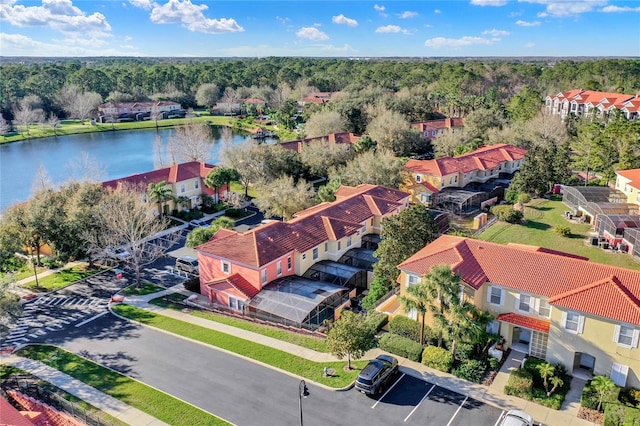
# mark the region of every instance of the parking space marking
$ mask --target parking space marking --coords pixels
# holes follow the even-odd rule
[[[420,401],[414,408],[407,416],[404,420],[405,423],[409,418],[417,409],[429,395],[434,389],[436,387],[435,383],[423,397]]]
[[[80,327],[89,322],[93,320],[108,314],[108,311],[105,311],[101,313],[84,321],[75,325],[75,327]]]
[[[385,393],[377,400],[371,408],[374,409],[379,402],[396,386],[405,375],[405,373],[402,373],[402,374],[396,381],[393,385],[389,387]]]
[[[499,423],[505,414],[506,412],[504,409],[501,413],[494,426],[498,426]]]
[[[464,400],[460,405],[454,414],[451,418],[447,426],[451,426],[452,423],[455,418],[464,405],[468,399],[470,397],[466,396]]]

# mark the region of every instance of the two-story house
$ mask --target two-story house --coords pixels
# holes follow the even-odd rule
[[[555,95],[547,96],[545,100],[545,110],[548,115],[560,115],[563,120],[570,114],[580,116],[591,112],[600,115],[610,112],[615,109],[622,111],[628,119],[632,119],[637,118],[638,96],[627,94],[614,93],[594,91],[582,89],[576,89],[568,91],[562,92]]]
[[[616,189],[624,193],[627,197],[627,203],[640,206],[640,169],[630,169],[628,170],[622,170],[616,171],[616,176],[615,189]]]
[[[411,127],[417,130],[427,139],[433,139],[442,134],[449,132],[454,133],[463,129],[464,127],[464,119],[462,118],[456,117],[452,118],[437,119],[411,123]]]
[[[165,114],[162,118],[167,118],[169,113],[183,113],[181,105],[179,103],[172,101],[149,101],[145,102],[108,102],[99,106],[98,111],[99,115],[104,116],[112,116],[121,118],[125,117],[128,118],[139,119],[148,118],[154,108],[159,113]]]
[[[585,258],[544,248],[515,244],[503,245],[465,238],[446,235],[440,237],[398,266],[400,273],[401,294],[405,293],[408,286],[420,284],[422,278],[434,265],[447,264],[462,278],[464,295],[477,306],[493,315],[496,319],[490,326],[491,331],[501,334],[512,349],[555,363],[562,363],[572,375],[587,377],[596,374],[609,376],[620,386],[640,387],[640,350],[637,345],[640,334],[640,272],[591,262]],[[417,320],[415,313],[408,314]]]
[[[164,201],[164,214],[168,214],[175,209],[179,210],[188,209],[201,205],[203,195],[209,196],[215,199],[217,194],[212,189],[205,186],[204,182],[208,174],[215,166],[199,162],[188,162],[152,171],[103,182],[102,186],[115,189],[124,186],[143,192],[145,197],[150,184],[157,184],[164,181],[171,190],[172,198]],[[217,191],[221,199],[225,198],[229,188],[225,185]]]
[[[411,159],[405,164],[404,169],[407,173],[403,188],[412,194],[412,202],[420,202],[429,206],[435,205],[437,194],[445,188],[463,188],[471,183],[483,183],[491,179],[497,178],[502,174],[512,174],[520,168],[527,150],[509,144],[498,144],[482,147],[472,152],[456,157],[444,157],[428,160]]]
[[[327,267],[356,274],[356,270],[337,262],[350,250],[362,247],[369,236],[379,234],[383,218],[396,214],[408,207],[408,193],[376,185],[360,185],[356,187],[342,186],[336,193],[336,201],[320,204],[298,213],[289,221],[274,221],[244,232],[221,229],[207,242],[197,247],[199,264],[201,294],[206,295],[211,303],[241,311],[269,285],[284,278],[299,277],[313,278],[327,276],[316,266],[322,264]],[[366,280],[347,285],[361,292],[367,285]],[[287,302],[280,301],[280,305],[295,302],[291,299]],[[313,274],[307,273],[318,270]]]
[[[327,146],[332,146],[338,144],[350,146],[356,143],[361,138],[350,132],[340,132],[338,133],[332,133],[325,136],[322,136],[290,141],[280,142],[278,145],[283,148],[290,150],[297,151],[298,153],[302,152],[305,145],[315,142],[320,142]]]

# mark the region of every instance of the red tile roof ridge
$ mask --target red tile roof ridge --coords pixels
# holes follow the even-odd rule
[[[237,273],[232,274],[232,275],[205,283],[206,287],[213,286],[226,282],[248,298],[251,299],[257,295],[261,291],[256,288],[241,275]]]
[[[627,169],[625,170],[620,170],[616,171],[617,174],[625,178],[630,180],[629,184],[633,187],[637,189],[640,189],[640,169]]]
[[[612,284],[638,311],[640,314],[640,300],[636,297],[620,282],[619,278],[614,275],[608,277],[595,282],[591,283],[585,285],[554,296],[549,299],[549,303],[554,303],[560,300],[592,289],[603,285]]]
[[[379,207],[374,199],[374,197],[368,194],[363,194],[363,198],[369,208],[375,215],[382,216],[383,214]]]
[[[498,315],[497,320],[506,322],[526,327],[534,330],[543,332],[548,334],[550,327],[550,321],[537,318],[534,318],[519,314],[511,312],[509,313],[505,313]]]
[[[321,216],[322,221],[326,232],[330,240],[337,240],[336,235],[332,226],[330,218],[326,216]]]

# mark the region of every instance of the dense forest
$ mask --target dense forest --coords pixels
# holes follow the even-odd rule
[[[197,106],[197,89],[206,84],[216,85],[222,97],[226,89],[295,87],[301,82],[320,91],[334,91],[375,86],[394,93],[404,89],[422,88],[452,110],[457,105],[478,103],[478,97],[483,104],[495,106],[504,105],[525,86],[544,96],[548,94],[579,87],[587,89],[627,93],[640,93],[640,60],[632,59],[568,60],[554,61],[550,59],[525,61],[500,59],[468,60],[370,60],[291,58],[272,57],[259,59],[188,59],[120,58],[58,59],[40,62],[10,63],[5,57],[0,68],[0,108],[5,119],[12,120],[12,109],[21,99],[31,95],[37,96],[45,113],[65,117],[67,113],[60,101],[60,91],[66,86],[78,87],[82,92],[98,93],[104,100],[139,100],[164,98],[179,101],[185,108]]]

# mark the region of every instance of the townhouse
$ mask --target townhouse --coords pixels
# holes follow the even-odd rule
[[[553,95],[547,96],[545,100],[545,110],[548,115],[560,115],[563,120],[570,114],[578,116],[594,111],[598,116],[615,110],[620,110],[630,120],[637,119],[640,114],[640,96],[636,95],[604,92],[594,91],[582,89],[576,89],[562,92]]]
[[[256,316],[302,327],[316,327],[323,319],[332,318],[341,294],[348,292],[354,295],[367,289],[370,276],[360,260],[369,258],[369,265],[376,260],[372,254],[378,239],[383,218],[396,214],[408,207],[409,193],[376,185],[360,185],[356,187],[342,186],[336,193],[336,202],[320,204],[298,213],[289,221],[273,221],[245,232],[221,229],[208,242],[196,247],[199,263],[201,294],[207,296],[212,304]]]
[[[490,330],[501,335],[512,349],[555,363],[562,363],[572,375],[587,378],[595,374],[610,376],[618,385],[640,387],[640,351],[637,346],[640,330],[640,272],[591,262],[585,258],[544,248],[515,244],[503,245],[460,237],[446,235],[440,237],[399,265],[400,294],[405,294],[408,286],[420,284],[422,278],[434,265],[447,264],[462,278],[464,297],[494,316],[495,320],[489,326]],[[391,314],[402,314],[417,319],[415,312],[403,313],[401,309]]]
[[[226,184],[218,190],[218,194],[212,189],[205,186],[205,180],[208,174],[215,166],[208,164],[194,161],[175,165],[152,171],[103,182],[104,187],[116,189],[123,186],[138,190],[144,194],[145,200],[147,196],[146,192],[152,183],[157,184],[164,181],[171,190],[172,198],[165,201],[163,214],[168,214],[174,210],[190,209],[202,204],[202,196],[212,197],[216,201],[216,197],[225,198],[228,190]]]
[[[171,114],[178,114],[184,117],[184,111],[179,103],[171,101],[151,101],[147,102],[110,102],[102,104],[98,108],[98,112],[100,116],[114,116],[120,118],[130,118],[138,120],[149,118],[151,113],[154,109],[163,114],[163,118],[167,118]]]
[[[455,117],[456,118],[448,118],[415,122],[411,123],[411,127],[417,130],[427,139],[433,139],[442,134],[449,132],[454,133],[457,131],[461,131],[464,127],[464,119]]]
[[[627,203],[640,206],[640,169],[630,169],[628,170],[622,170],[616,171],[616,176],[615,189],[616,189],[624,193],[627,197]]]
[[[356,143],[361,138],[350,132],[340,132],[338,133],[331,133],[325,136],[315,137],[297,140],[283,142],[279,143],[279,146],[285,149],[296,151],[301,153],[305,145],[315,142],[320,142],[327,146],[333,146],[337,144],[346,145],[350,146]]]

